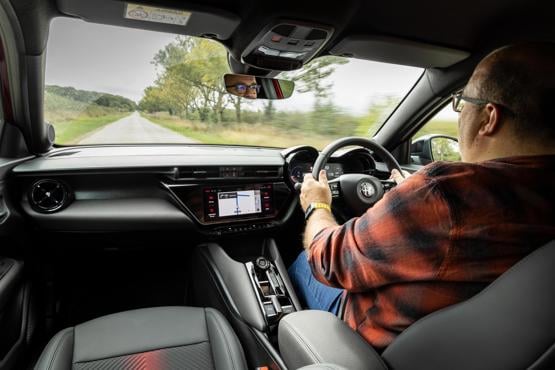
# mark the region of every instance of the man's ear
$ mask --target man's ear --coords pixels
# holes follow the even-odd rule
[[[483,109],[483,113],[481,125],[478,134],[484,136],[490,136],[496,133],[499,129],[501,125],[500,118],[501,120],[501,114],[500,107],[496,105],[491,103],[487,103]]]

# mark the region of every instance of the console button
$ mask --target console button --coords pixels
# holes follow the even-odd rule
[[[287,305],[289,306],[282,306],[283,312],[283,313],[288,314],[286,313],[291,313],[295,311],[294,307],[291,305]]]
[[[275,316],[277,313],[275,309],[271,303],[265,303],[264,306],[265,312],[267,316]]]

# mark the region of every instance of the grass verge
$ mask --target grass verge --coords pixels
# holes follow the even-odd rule
[[[306,132],[291,132],[280,130],[275,127],[261,123],[252,124],[244,123],[228,123],[222,124],[197,122],[181,119],[163,114],[149,114],[141,113],[141,115],[152,122],[185,136],[203,143],[214,144],[231,144],[278,147],[290,147],[296,145],[312,145],[318,148],[322,148],[336,138],[313,134]]]
[[[62,145],[72,145],[77,143],[88,134],[108,124],[118,120],[130,114],[130,112],[119,112],[111,114],[93,117],[89,116],[81,116],[69,120],[56,122],[52,123],[56,132],[56,143]]]

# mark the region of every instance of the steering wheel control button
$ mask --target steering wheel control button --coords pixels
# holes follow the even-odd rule
[[[340,192],[339,183],[337,182],[333,182],[335,183],[330,183],[329,185],[332,196],[333,197],[338,197],[340,196]]]

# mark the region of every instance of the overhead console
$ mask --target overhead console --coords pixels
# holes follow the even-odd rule
[[[325,26],[308,24],[289,21],[285,21],[270,25],[264,28],[247,47],[241,55],[243,63],[259,68],[270,70],[283,71],[288,71],[298,69],[311,60],[332,36],[333,28]]]

